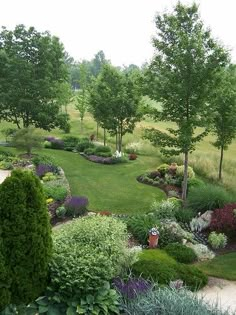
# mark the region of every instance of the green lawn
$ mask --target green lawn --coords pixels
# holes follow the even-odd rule
[[[64,151],[52,150],[46,150],[45,148],[41,154],[46,154],[52,156],[64,170],[70,184],[71,190],[73,195],[87,196],[89,200],[89,209],[97,211],[107,210],[116,213],[132,214],[139,213],[143,213],[148,211],[152,202],[154,199],[161,200],[165,198],[165,193],[156,187],[147,186],[136,181],[136,177],[146,171],[155,169],[160,162],[154,157],[139,156],[137,160],[122,164],[112,165],[104,165],[91,162],[85,159],[78,154]]]
[[[228,280],[235,280],[236,282],[236,252],[232,252],[234,253],[230,253],[222,255],[216,257],[212,260],[211,261],[197,264],[197,267],[203,271],[205,273],[210,276],[227,279]]]

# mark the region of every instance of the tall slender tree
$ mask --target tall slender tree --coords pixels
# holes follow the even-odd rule
[[[218,175],[219,180],[223,179],[222,178],[222,173],[224,152],[229,146],[232,142],[236,135],[236,77],[235,66],[230,66],[221,72],[218,77],[218,84],[211,94],[210,101],[214,109],[214,112],[212,116],[212,133],[216,136],[216,140],[212,143],[216,148],[220,150],[219,172]]]
[[[183,193],[182,198],[186,200],[188,169],[189,155],[195,148],[196,143],[200,141],[208,132],[206,121],[210,108],[207,100],[209,92],[213,86],[216,73],[228,62],[228,56],[224,49],[213,39],[209,30],[205,30],[202,22],[199,17],[197,4],[186,6],[178,3],[174,9],[173,13],[157,14],[155,22],[156,22],[157,34],[153,40],[153,44],[155,49],[155,54],[149,69],[149,73],[151,78],[149,91],[154,90],[149,94],[162,104],[162,110],[154,113],[155,119],[174,123],[175,127],[168,128],[166,132],[162,132],[154,129],[147,129],[145,135],[153,144],[162,146],[162,152],[169,155],[184,153],[184,178],[182,187]],[[205,128],[198,135],[195,131],[200,126]]]
[[[127,76],[115,68],[108,64],[104,66],[102,71],[95,82],[90,92],[90,102],[94,118],[98,121],[103,128],[108,130],[111,135],[116,136],[117,142],[117,150],[122,151],[122,141],[123,137],[127,132],[132,134],[136,122],[140,120],[141,117],[139,109],[140,96],[135,85],[131,79]]]

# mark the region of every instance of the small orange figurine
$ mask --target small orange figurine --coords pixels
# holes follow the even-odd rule
[[[148,243],[149,241],[149,247],[150,249],[157,248],[159,236],[159,230],[158,232],[157,228],[151,228],[153,229],[149,230],[149,238]]]

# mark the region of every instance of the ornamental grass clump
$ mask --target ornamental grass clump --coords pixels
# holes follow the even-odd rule
[[[224,311],[219,308],[219,304],[211,304],[206,302],[203,298],[193,294],[184,288],[180,290],[165,288],[156,287],[152,290],[147,292],[146,294],[138,296],[134,299],[130,301],[123,298],[121,306],[124,311],[124,314],[131,315],[197,315],[230,315],[229,311]]]
[[[86,213],[88,204],[88,200],[86,197],[80,196],[72,196],[71,198],[66,201],[64,205],[67,211],[67,215],[69,216],[73,216],[73,217],[82,215]]]

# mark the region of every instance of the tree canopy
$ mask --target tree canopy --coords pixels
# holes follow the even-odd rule
[[[65,92],[65,88],[60,87],[66,82],[68,75],[65,63],[64,49],[58,38],[50,35],[48,32],[40,33],[33,27],[27,28],[23,25],[18,25],[12,32],[3,27],[0,36],[0,112],[0,118],[16,124],[20,128],[21,122],[25,128],[31,125],[48,130],[56,127],[60,127],[57,118],[61,105],[60,101]]]
[[[228,61],[228,56],[224,49],[213,39],[209,30],[205,30],[202,22],[199,17],[197,4],[186,6],[178,3],[175,8],[173,13],[157,14],[156,19],[157,36],[152,40],[156,52],[149,68],[150,95],[158,101],[162,103],[162,110],[154,113],[155,119],[175,123],[176,127],[168,128],[167,132],[163,132],[153,129],[146,130],[146,138],[150,139],[153,144],[162,146],[162,152],[170,155],[183,153],[185,157],[184,160],[185,170],[183,188],[183,198],[186,199],[187,181],[188,153],[195,149],[195,145],[199,141],[206,135],[208,130],[206,122],[210,108],[207,102],[208,95],[214,85],[214,78],[216,74]],[[206,128],[199,133],[194,132],[198,126]]]
[[[117,149],[121,152],[122,142],[122,138],[127,132],[131,132],[134,130],[135,124],[141,117],[139,110],[140,94],[139,94],[136,86],[130,78],[114,67],[108,64],[103,67],[101,72],[90,91],[90,103],[93,115],[95,119],[103,128],[108,130],[112,135],[116,135],[117,143]]]

